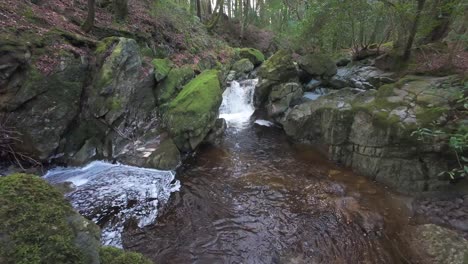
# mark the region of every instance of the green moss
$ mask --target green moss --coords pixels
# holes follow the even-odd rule
[[[206,70],[187,84],[174,100],[169,103],[167,112],[164,119],[167,127],[174,141],[178,148],[184,151],[189,149],[193,149],[197,146],[210,130],[217,116],[217,111],[221,103],[222,95],[222,91],[218,75],[220,71],[214,70]],[[190,136],[190,146],[187,145],[187,132]]]
[[[220,95],[221,88],[218,77],[218,70],[207,70],[202,73],[186,85],[180,94],[170,103],[169,108],[172,112],[180,112],[184,113],[188,112],[197,113],[202,113],[207,112],[211,110],[210,102],[216,101]]]
[[[265,61],[265,57],[263,53],[260,51],[256,49],[252,48],[242,48],[237,50],[236,50],[241,58],[249,59],[254,65],[258,65],[264,62]]]
[[[83,263],[83,256],[74,244],[73,230],[67,223],[66,218],[73,213],[71,206],[67,203],[60,192],[52,187],[39,177],[25,174],[14,174],[6,177],[0,177],[0,259],[7,263],[27,264],[42,263]]]
[[[152,49],[149,47],[144,47],[140,49],[140,52],[143,57],[147,57],[151,58],[154,57],[154,53]]]
[[[193,78],[195,74],[193,70],[190,66],[182,66],[184,67],[176,68],[172,69],[167,76],[160,84],[159,83],[157,89],[157,93],[158,103],[161,105],[166,103],[173,99],[183,87],[187,82]]]
[[[173,62],[166,58],[164,59],[154,59],[152,62],[154,68],[155,76],[155,77],[158,82],[164,79],[169,73],[173,66]]]
[[[119,38],[117,37],[109,37],[103,39],[99,42],[98,43],[95,52],[97,54],[101,54],[106,52],[113,45],[119,41]]]
[[[101,247],[100,254],[101,264],[151,264],[153,263],[141,254],[139,253],[125,251],[117,248],[111,247]]]
[[[121,108],[122,106],[122,100],[120,98],[116,97],[112,97],[107,99],[108,107],[111,110],[117,110]]]

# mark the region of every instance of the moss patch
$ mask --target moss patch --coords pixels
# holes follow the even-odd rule
[[[170,132],[176,145],[182,150],[192,148],[198,145],[211,128],[217,116],[218,109],[221,103],[222,95],[222,91],[218,75],[220,71],[214,70],[206,70],[187,84],[174,100],[169,103],[167,112],[165,116],[166,125]],[[186,141],[187,139],[191,140],[190,147],[187,146]],[[185,133],[189,133],[189,138],[186,137]]]
[[[141,254],[139,253],[125,251],[117,248],[111,247],[102,247],[100,250],[100,254],[101,264],[151,264],[153,263]]]
[[[183,87],[187,82],[193,78],[195,74],[193,70],[190,66],[182,66],[184,67],[176,68],[172,69],[167,76],[158,86],[157,93],[158,103],[161,105],[166,103],[173,99]]]
[[[84,263],[82,254],[73,243],[74,238],[73,231],[66,221],[67,217],[74,214],[72,207],[67,203],[60,192],[52,187],[39,177],[25,174],[15,174],[5,177],[0,177],[0,262],[5,263],[30,264],[39,263]]]
[[[240,48],[242,49],[238,49],[239,55],[242,58],[249,59],[253,64],[257,66],[264,62],[265,61],[265,57],[263,53],[260,51],[256,49],[252,48]]]
[[[154,69],[155,77],[158,82],[164,79],[169,73],[173,66],[173,64],[170,60],[166,58],[167,59],[154,59],[152,62]]]
[[[118,37],[109,37],[103,39],[99,42],[98,43],[95,52],[97,54],[102,54],[106,52],[108,50],[115,44],[120,41]]]

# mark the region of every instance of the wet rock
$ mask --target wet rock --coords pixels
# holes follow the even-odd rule
[[[349,58],[343,58],[339,59],[336,63],[336,66],[341,67],[347,66],[351,61],[351,59]]]
[[[205,140],[205,141],[215,145],[219,143],[220,140],[224,134],[227,128],[227,125],[226,120],[222,118],[218,118],[215,123],[215,124],[213,128],[208,135]]]
[[[468,241],[455,232],[437,225],[431,224],[416,226],[412,231],[412,246],[421,254],[424,259],[427,259],[428,263],[447,263],[460,264],[468,262]]]
[[[320,97],[313,101],[308,101],[289,108],[286,112],[284,117],[279,120],[287,134],[296,139],[307,142],[316,141],[329,145],[329,154],[332,159],[351,167],[358,172],[402,191],[410,192],[442,189],[448,187],[448,181],[444,181],[438,176],[438,172],[447,170],[450,161],[444,150],[443,141],[436,141],[432,144],[421,144],[412,136],[412,132],[418,128],[436,122],[444,115],[444,111],[434,112],[430,102],[414,100],[418,97],[431,100],[431,95],[439,92],[441,98],[433,98],[432,105],[438,105],[445,109],[451,108],[449,102],[453,102],[456,88],[444,89],[438,88],[447,78],[410,77],[401,80],[397,83],[384,85],[378,91],[372,90],[368,91],[357,89],[345,88]],[[461,124],[451,124],[456,127]]]
[[[272,89],[267,103],[266,108],[270,117],[276,117],[283,114],[287,109],[301,98],[303,94],[303,91],[301,85],[297,83],[284,83],[286,84],[275,85]]]
[[[164,170],[175,170],[181,161],[180,153],[177,147],[171,139],[166,139],[160,144],[156,150],[151,155],[148,159],[148,166],[154,168]]]

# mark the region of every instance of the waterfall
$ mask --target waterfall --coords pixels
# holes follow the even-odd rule
[[[227,88],[223,94],[223,100],[220,109],[220,117],[225,119],[229,127],[233,127],[237,129],[242,129],[246,127],[249,123],[251,115],[254,113],[255,109],[253,102],[253,98],[255,87],[258,82],[258,79],[248,79],[240,82],[232,81],[230,86]]]
[[[102,244],[111,246],[122,247],[121,235],[123,231],[125,222],[131,218],[136,219],[140,228],[154,223],[158,214],[158,208],[166,204],[172,192],[178,191],[180,187],[179,181],[174,181],[175,176],[173,172],[141,168],[117,164],[112,164],[100,161],[95,161],[82,168],[57,168],[46,172],[45,179],[53,184],[71,183],[74,190],[66,194],[73,207],[83,215],[101,226],[102,234]]]

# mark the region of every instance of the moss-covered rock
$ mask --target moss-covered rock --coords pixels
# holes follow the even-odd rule
[[[337,68],[335,63],[332,59],[327,56],[323,54],[310,54],[301,57],[298,61],[299,67],[300,67],[311,76],[317,76],[325,78],[329,78],[337,73]]]
[[[167,103],[175,97],[182,90],[183,86],[189,82],[190,80],[194,78],[195,74],[193,70],[190,66],[183,66],[178,68],[173,68],[162,82],[158,84],[156,89],[158,104],[161,105]]]
[[[285,117],[278,119],[287,134],[301,141],[319,141],[330,146],[330,157],[351,167],[361,174],[405,192],[436,190],[447,187],[449,183],[438,176],[440,172],[446,171],[451,162],[451,156],[446,150],[448,145],[442,140],[423,143],[412,133],[419,128],[433,128],[451,133],[460,128],[462,122],[451,122],[450,112],[453,112],[453,104],[462,90],[462,85],[447,78],[408,76],[393,84],[384,85],[378,90],[363,91],[357,89],[345,88],[321,97],[314,101],[308,101],[288,110]]]
[[[17,150],[27,153],[32,157],[38,160],[47,160],[58,147],[61,137],[77,114],[79,110],[81,96],[85,82],[87,65],[82,63],[81,60],[76,58],[71,54],[63,52],[60,62],[60,66],[55,67],[50,74],[44,74],[38,69],[32,66],[27,67],[23,77],[23,81],[14,85],[16,88],[9,93],[0,96],[0,115],[4,111],[9,117],[9,125],[16,128],[21,133],[20,138],[24,143],[17,146]]]
[[[291,53],[285,50],[280,50],[263,63],[258,72],[258,74],[261,78],[270,80],[275,81],[286,81],[290,78],[296,76],[296,69],[293,63],[292,57]]]
[[[154,59],[152,62],[154,68],[154,72],[155,76],[157,82],[159,82],[165,78],[169,73],[173,66],[173,64],[169,59],[165,58],[166,59]]]
[[[238,50],[239,54],[240,57],[243,58],[247,59],[256,66],[257,66],[264,62],[265,61],[265,57],[264,54],[260,51],[256,49],[252,48],[242,48]]]
[[[165,124],[178,148],[182,151],[187,151],[194,150],[202,141],[214,125],[222,99],[222,91],[217,70],[208,70],[203,72],[198,76],[187,84],[174,100],[169,103],[167,111],[165,115]]]
[[[280,50],[272,56],[262,64],[258,71],[258,75],[260,79],[255,89],[254,97],[255,105],[258,106],[262,106],[268,98],[269,95],[273,86],[283,83],[287,83],[297,76],[296,68],[293,62],[291,52],[284,50]]]
[[[15,174],[0,178],[0,263],[32,264],[37,263],[99,263],[99,229],[96,225],[77,214],[67,202],[59,191],[55,189],[39,177],[25,174]]]
[[[131,252],[125,251],[117,248],[111,247],[101,247],[100,252],[101,264],[152,264],[152,262],[145,257],[141,253]]]
[[[254,68],[254,66],[250,60],[246,59],[241,59],[233,64],[232,69],[232,70],[237,72],[238,73],[247,73],[251,72]]]

